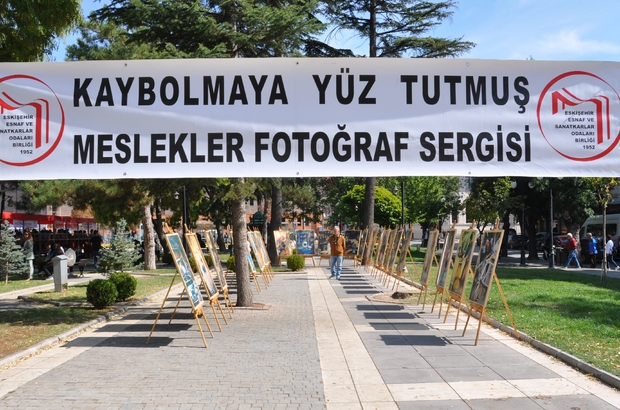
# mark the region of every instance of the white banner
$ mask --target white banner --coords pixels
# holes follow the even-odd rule
[[[447,59],[270,59],[155,60],[54,63],[0,63],[0,180],[269,176],[280,177],[443,175],[470,176],[619,176],[618,151],[620,103],[620,63],[562,62]]]

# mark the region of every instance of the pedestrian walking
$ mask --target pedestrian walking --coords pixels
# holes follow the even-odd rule
[[[330,251],[330,268],[331,274],[330,278],[335,277],[340,280],[341,273],[344,253],[346,244],[344,236],[341,235],[339,227],[335,226],[333,229],[333,235],[329,237]]]
[[[569,266],[574,258],[576,265],[577,263],[577,268],[581,268],[578,257],[577,256],[577,244],[575,239],[571,233],[567,234],[568,241],[566,247],[568,254],[567,260],[564,266],[566,268],[570,267]]]
[[[598,251],[598,243],[595,237],[593,237],[592,233],[587,233],[588,244],[589,248],[589,255],[591,266],[591,268],[596,268],[596,262]]]
[[[606,251],[607,269],[610,269],[612,264],[614,265],[616,270],[619,268],[618,264],[615,262],[613,253],[614,247],[614,243],[611,235],[607,235]]]

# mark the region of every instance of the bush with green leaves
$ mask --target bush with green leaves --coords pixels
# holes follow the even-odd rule
[[[102,309],[110,305],[114,304],[118,296],[118,292],[116,286],[112,281],[103,279],[96,279],[90,281],[87,286],[86,294],[88,302],[92,304],[97,309]]]
[[[22,275],[27,274],[28,268],[24,261],[24,255],[21,248],[18,244],[14,233],[10,228],[8,221],[4,221],[4,223],[0,225],[0,272],[4,273],[5,277],[5,283],[8,283],[9,279],[9,275]]]
[[[100,271],[105,274],[109,274],[110,272],[119,271],[123,272],[132,269],[136,267],[138,262],[142,257],[139,245],[136,245],[126,229],[127,222],[122,218],[117,224],[116,231],[109,245],[102,248],[100,252],[101,258]]]
[[[174,262],[173,255],[170,253],[164,253],[162,256],[162,261],[163,263],[171,265],[175,263]]]
[[[228,259],[227,263],[227,267],[228,271],[230,271],[235,272],[236,268],[235,256],[233,255],[231,255]]]
[[[121,272],[110,274],[109,279],[116,287],[118,293],[116,301],[124,301],[135,295],[137,286],[137,279],[131,275],[132,274]]]
[[[304,268],[305,266],[305,259],[302,255],[294,254],[287,258],[287,267],[293,271],[298,271]]]

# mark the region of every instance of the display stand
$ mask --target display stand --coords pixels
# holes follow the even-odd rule
[[[212,336],[210,327],[203,310],[204,301],[199,289],[194,280],[194,276],[191,271],[188,258],[185,252],[179,235],[175,234],[166,234],[166,241],[172,255],[177,269],[166,294],[146,342],[148,344],[154,331],[177,275],[180,273],[184,286],[184,290],[178,300],[170,320],[171,321],[178,307],[183,294],[187,293],[192,308],[192,312],[198,326],[205,348],[208,347],[200,322],[199,317],[202,316]]]
[[[443,303],[445,285],[448,273],[454,266],[452,257],[454,252],[454,245],[456,238],[456,221],[453,221],[451,228],[446,233],[444,241],[444,244],[437,274],[436,283],[436,291],[432,306],[431,313],[433,313],[438,294],[440,296],[440,307],[438,317],[440,319]]]
[[[411,229],[404,232],[401,238],[401,244],[399,256],[396,269],[396,276],[398,284],[396,287],[397,292],[401,281],[405,271],[407,270],[406,267],[407,256],[411,257],[410,248],[409,244],[410,244],[413,231]]]
[[[201,248],[196,235],[194,232],[185,234],[186,241],[190,251],[197,265],[199,275],[203,287],[206,293],[214,314],[219,330],[222,330],[216,311],[215,306],[219,308],[221,315],[227,325],[228,323],[223,310],[219,302],[219,293],[216,286]]]
[[[432,269],[433,261],[439,270],[439,264],[435,254],[439,235],[438,224],[437,222],[435,230],[431,231],[429,235],[427,247],[421,275],[420,278],[420,293],[417,304],[418,302],[418,305],[423,294],[424,296],[422,309],[424,309],[425,305],[428,288],[428,282],[430,275],[430,270]]]
[[[461,232],[457,254],[453,269],[449,287],[450,294],[448,299],[448,303],[444,320],[444,324],[447,319],[452,301],[458,302],[458,309],[455,324],[455,330],[457,329],[460,310],[467,281],[468,274],[473,272],[471,269],[471,263],[475,247],[478,230],[474,228],[475,222],[474,220],[469,229]]]
[[[205,240],[207,247],[209,251],[219,284],[219,293],[223,296],[225,305],[229,313],[229,317],[233,318],[232,317],[232,313],[234,313],[234,308],[229,296],[229,288],[227,282],[226,275],[224,271],[216,248],[212,237],[210,233],[207,233]]]
[[[504,230],[499,230],[499,219],[498,217],[494,230],[486,231],[481,242],[479,257],[469,298],[470,305],[468,315],[463,332],[464,336],[472,314],[475,311],[480,314],[478,327],[475,342],[477,346],[482,321],[486,316],[486,307],[490,293],[493,279],[497,285],[499,292],[516,335],[519,340],[519,335],[513,318],[496,273],[496,268],[503,239]]]

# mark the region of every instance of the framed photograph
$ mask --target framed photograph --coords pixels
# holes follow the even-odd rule
[[[454,266],[453,269],[449,288],[450,292],[457,295],[461,298],[463,297],[468,275],[470,269],[478,232],[478,229],[462,230]]]
[[[288,233],[280,230],[280,231],[273,231],[275,245],[280,258],[286,258],[292,254],[293,244],[292,244]]]
[[[456,235],[456,229],[451,229],[446,232],[445,239],[440,261],[440,265],[436,281],[436,286],[438,287],[445,288],[448,273],[452,259]]]
[[[479,254],[469,298],[470,302],[483,308],[486,307],[489,295],[489,290],[492,283],[493,277],[496,267],[503,237],[504,230],[493,230],[485,232],[481,244]]]
[[[330,252],[329,237],[333,234],[329,231],[323,230],[324,231],[319,231],[317,236],[318,238],[318,251],[317,249],[318,254],[324,256],[330,256]]]
[[[357,254],[359,247],[359,243],[360,239],[361,231],[357,230],[349,230],[342,233],[345,238],[345,256],[352,256]]]
[[[178,233],[166,234],[166,239],[170,251],[173,256],[174,262],[178,271],[181,275],[186,292],[194,311],[197,311],[204,303],[203,299],[198,286],[195,281],[193,272],[192,271],[180,237]]]
[[[390,239],[389,252],[386,259],[386,263],[385,267],[388,272],[392,272],[400,245],[402,234],[403,233],[402,228],[398,230],[393,230]]]
[[[305,255],[314,255],[314,239],[315,235],[313,230],[300,230],[296,232],[296,247],[298,254]]]
[[[259,245],[257,239],[257,232],[251,231],[247,231],[247,237],[250,247],[254,254],[260,271],[263,272],[265,269],[265,261],[263,260],[263,256],[260,249],[259,250]],[[256,273],[256,269],[254,266],[253,261],[251,266],[255,269],[251,271]],[[251,254],[250,257],[251,260]]]
[[[433,259],[436,251],[437,243],[439,236],[439,230],[435,229],[429,233],[428,242],[422,269],[421,277],[420,281],[424,286],[428,286],[428,282]]]
[[[218,280],[220,284],[220,290],[227,289],[228,287],[226,279],[226,276],[219,258],[218,250],[215,245],[212,235],[208,233],[205,237],[206,241],[207,248],[209,249],[209,253],[211,257]]]
[[[401,241],[401,250],[397,264],[396,272],[399,273],[406,272],[406,260],[407,252],[409,249],[413,232],[413,230],[405,230],[402,236]]]
[[[190,252],[196,262],[201,280],[204,285],[210,300],[218,295],[218,291],[201,248],[197,237],[195,233],[187,233],[185,236]]]

